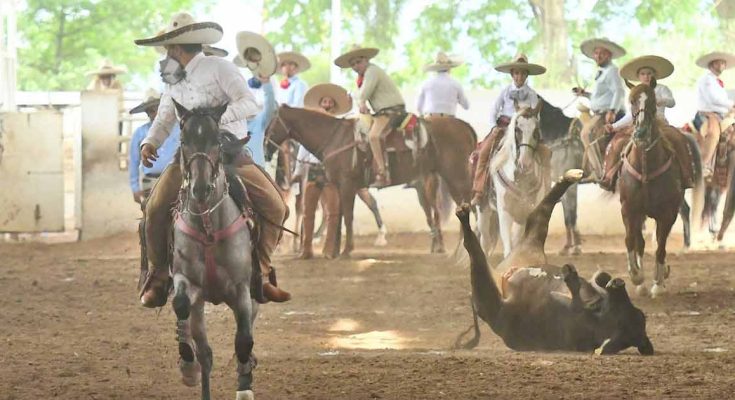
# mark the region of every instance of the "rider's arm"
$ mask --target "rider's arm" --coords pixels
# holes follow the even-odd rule
[[[629,110],[621,119],[612,124],[613,130],[617,130],[632,125],[633,121],[632,113]]]
[[[270,122],[271,118],[275,112],[277,104],[275,98],[273,86],[270,81],[262,84],[263,94],[263,106],[264,120],[266,124]]]
[[[378,68],[374,66],[370,65],[367,69],[365,73],[362,86],[359,93],[359,103],[364,104],[369,101],[377,87],[379,77],[378,72]]]
[[[457,89],[458,95],[457,101],[465,110],[469,109],[469,102],[464,92],[462,85],[458,82],[456,82]]]
[[[235,65],[230,62],[218,62],[215,71],[217,81],[227,97],[228,107],[220,121],[220,125],[222,125],[236,121],[252,119],[260,112],[261,108],[257,103],[254,96],[248,87],[246,81]]]
[[[145,136],[146,124],[137,128],[132,136],[129,149],[129,163],[128,165],[130,186],[133,193],[141,191],[139,178],[140,170],[140,153],[139,149],[142,141]]]
[[[296,177],[298,176],[303,177],[305,172],[306,164],[304,161],[309,157],[309,153],[303,145],[299,149],[296,159],[296,164],[294,170],[293,176]]]
[[[166,140],[177,121],[174,104],[171,97],[168,93],[164,93],[161,98],[157,113],[145,139],[142,141],[141,146],[145,144],[150,144],[157,148]]]
[[[721,87],[714,77],[711,79],[706,79],[705,85],[707,86],[705,91],[708,95],[708,102],[713,105],[719,108],[724,108],[723,112],[726,113],[729,109],[733,107],[733,101],[729,99],[729,98],[725,89]]]
[[[668,87],[660,84],[657,88],[659,93],[656,94],[657,98],[657,104],[669,108],[673,108],[676,104],[675,100],[671,91]]]
[[[623,82],[619,75],[618,69],[615,67],[611,67],[612,71],[608,71],[607,80],[609,80],[609,84],[610,88],[613,92],[612,100],[607,110],[616,112],[621,111],[624,107],[625,99],[625,91]]]
[[[417,111],[420,115],[424,115],[424,111],[425,95],[426,87],[424,84],[421,89],[419,95],[417,99],[417,105],[416,107]]]
[[[506,90],[508,90],[508,86],[501,91],[496,100],[490,111],[490,123],[491,129],[497,125],[497,121],[504,106],[505,96]]]

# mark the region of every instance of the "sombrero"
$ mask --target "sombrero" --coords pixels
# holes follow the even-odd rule
[[[334,64],[342,68],[350,68],[350,60],[354,58],[363,57],[369,59],[373,58],[379,53],[379,49],[375,48],[367,48],[361,47],[357,45],[353,45],[353,47],[347,52],[341,55],[334,60]]]
[[[213,44],[219,42],[223,35],[223,29],[219,24],[212,22],[196,22],[192,16],[187,13],[181,12],[173,15],[169,24],[163,31],[154,37],[150,38],[135,40],[135,44],[143,46],[161,46],[177,44]]]
[[[225,57],[229,54],[227,50],[212,46],[208,45],[203,45],[202,49],[205,56]]]
[[[149,108],[155,106],[160,103],[160,93],[153,89],[147,89],[143,102],[133,108],[128,113],[133,114],[145,112]]]
[[[641,68],[649,68],[654,70],[656,79],[658,80],[663,79],[671,75],[674,70],[673,64],[665,58],[653,55],[647,55],[632,59],[622,66],[620,70],[620,76],[629,81],[639,81],[638,77],[638,73]]]
[[[321,99],[325,97],[331,97],[335,102],[335,108],[332,114],[339,115],[349,112],[352,108],[352,99],[345,89],[338,85],[330,83],[322,83],[312,87],[305,93],[304,102],[305,107],[315,109],[321,109],[320,104]]]
[[[97,70],[88,72],[86,75],[88,76],[99,75],[116,75],[123,74],[127,72],[125,68],[123,67],[114,66],[110,60],[104,60],[100,65],[100,66]]]
[[[306,57],[301,54],[297,52],[291,51],[282,52],[277,55],[278,61],[279,66],[286,62],[290,62],[295,63],[298,67],[300,73],[306,71],[311,67],[311,63]]]
[[[277,66],[277,60],[275,51],[269,41],[259,34],[246,31],[236,33],[236,42],[238,54],[233,61],[237,66],[250,69],[255,74],[264,77],[270,77],[276,72]]]
[[[696,65],[703,68],[708,69],[711,62],[717,60],[724,60],[727,64],[726,69],[730,68],[735,67],[735,55],[729,53],[723,52],[712,52],[702,56],[696,60]]]
[[[463,61],[449,56],[443,52],[439,51],[436,55],[434,63],[428,64],[424,67],[424,72],[437,71],[445,71],[459,66],[463,64]]]
[[[495,70],[505,73],[510,73],[512,69],[517,69],[526,70],[528,73],[528,75],[538,75],[542,74],[546,72],[546,68],[540,65],[528,63],[528,59],[526,55],[521,53],[514,58],[512,62],[500,64],[495,66]]]
[[[606,49],[611,52],[613,59],[621,57],[625,55],[626,53],[625,49],[619,45],[605,38],[593,38],[585,41],[581,43],[580,48],[583,54],[589,58],[594,58],[594,52],[595,48],[601,47]]]

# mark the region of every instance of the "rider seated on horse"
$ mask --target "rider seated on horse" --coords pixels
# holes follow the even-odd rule
[[[441,117],[454,117],[456,113],[457,105],[461,105],[466,111],[469,107],[469,102],[465,95],[464,91],[461,84],[450,76],[450,70],[463,64],[461,60],[454,60],[443,52],[438,52],[434,63],[424,66],[424,72],[436,71],[436,74],[423,83],[417,101],[417,109],[418,113],[426,118]]]
[[[583,54],[595,61],[599,68],[595,80],[595,87],[591,93],[586,92],[583,88],[577,87],[572,89],[575,94],[590,98],[590,107],[594,116],[584,126],[581,133],[581,138],[585,146],[586,168],[592,178],[596,181],[602,176],[603,171],[602,158],[608,143],[608,136],[603,128],[605,124],[611,124],[624,116],[625,93],[623,84],[617,66],[611,61],[626,54],[625,50],[617,44],[606,39],[591,39],[583,42],[580,47]]]
[[[528,86],[527,79],[529,75],[539,75],[547,71],[545,67],[535,64],[528,63],[527,57],[523,54],[518,54],[512,62],[501,64],[495,67],[497,71],[510,74],[513,82],[503,89],[497,99],[490,115],[491,124],[494,124],[490,133],[481,143],[474,177],[472,205],[479,205],[484,195],[487,178],[488,161],[497,148],[515,111],[515,104],[521,103],[535,109],[539,98],[536,92]]]
[[[161,64],[162,76],[167,85],[155,119],[148,134],[141,147],[141,161],[148,166],[158,157],[156,149],[165,141],[177,120],[174,104],[174,100],[188,109],[211,108],[227,104],[227,109],[220,121],[220,128],[230,132],[241,139],[247,135],[247,120],[259,113],[259,108],[243,77],[233,63],[218,57],[206,57],[202,52],[202,45],[216,43],[222,38],[222,26],[212,22],[198,23],[188,13],[176,13],[164,33],[152,38],[136,40],[136,44],[144,46],[164,46],[168,56]],[[145,307],[160,307],[166,303],[170,281],[169,276],[170,251],[169,242],[172,220],[171,207],[177,200],[182,181],[181,170],[178,165],[172,164],[162,173],[147,202],[145,209],[145,233],[147,257],[152,266],[146,277],[141,296],[141,301]],[[275,286],[275,276],[271,271],[270,256],[281,238],[281,225],[287,216],[287,207],[271,178],[251,161],[236,165],[236,172],[245,186],[255,209],[261,218],[258,247],[259,265],[264,278],[263,292],[266,299],[273,301],[287,301],[291,296]],[[245,49],[238,49],[243,58]]]
[[[368,102],[374,113],[374,119],[368,135],[369,142],[376,167],[376,179],[374,185],[378,187],[390,186],[390,182],[386,172],[386,164],[381,143],[381,139],[388,135],[393,129],[391,125],[393,116],[405,114],[405,102],[397,86],[383,69],[369,61],[378,54],[379,50],[375,48],[363,48],[356,45],[353,49],[341,55],[334,60],[335,65],[344,68],[352,68],[358,75],[357,81],[358,91],[357,96],[360,114],[369,114]]]
[[[688,148],[688,142],[683,133],[669,125],[665,117],[665,108],[674,106],[675,102],[671,90],[657,81],[673,74],[674,66],[670,61],[662,57],[651,55],[636,58],[625,64],[620,71],[621,77],[627,81],[638,81],[642,84],[652,86],[656,97],[656,117],[662,122],[661,126],[667,126],[673,129],[661,129],[661,134],[673,149],[682,172],[682,188],[685,189],[693,187],[692,157]],[[621,164],[621,156],[633,133],[634,119],[630,110],[623,118],[612,124],[606,124],[605,128],[607,132],[615,135],[610,144],[605,156],[605,170],[603,178],[599,183],[600,187],[609,191],[614,191],[618,171]]]

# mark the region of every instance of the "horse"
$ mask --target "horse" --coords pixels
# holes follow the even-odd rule
[[[538,201],[548,183],[538,148],[540,142],[539,113],[543,106],[540,100],[535,108],[514,104],[516,111],[512,118],[498,150],[492,157],[488,166],[493,184],[491,191],[495,195],[490,195],[479,213],[478,226],[481,236],[491,237],[495,234],[489,227],[494,226],[496,221],[503,247],[503,255],[507,256],[520,239],[526,219]]]
[[[654,283],[651,289],[651,296],[655,298],[666,293],[666,286],[665,282],[671,270],[666,263],[666,245],[669,234],[683,203],[684,193],[681,183],[681,173],[679,163],[675,161],[676,155],[665,143],[664,130],[674,128],[658,121],[656,117],[656,100],[654,90],[655,84],[650,85],[640,84],[636,86],[628,84],[631,89],[629,97],[634,123],[634,133],[623,155],[623,165],[618,182],[622,217],[626,230],[625,242],[627,250],[628,272],[639,296],[647,293],[642,266],[645,243],[642,233],[642,226],[647,216],[656,220],[656,237],[657,245]]]
[[[267,161],[271,161],[274,154],[277,154],[274,180],[278,189],[286,202],[288,202],[290,197],[294,195],[294,232],[300,232],[303,214],[302,199],[302,192],[293,193],[292,187],[293,175],[296,163],[296,156],[298,149],[298,144],[292,141],[285,141],[278,146],[266,142],[264,145],[266,149],[265,153]],[[292,235],[291,252],[298,253],[301,249],[301,244],[298,236]]]
[[[172,265],[174,297],[172,303],[177,319],[177,337],[179,344],[179,365],[183,382],[188,386],[196,386],[201,380],[201,399],[210,400],[210,375],[212,367],[212,350],[208,344],[204,318],[204,302],[219,304],[224,301],[234,313],[236,322],[235,347],[238,366],[237,400],[253,399],[252,384],[252,371],[255,365],[253,331],[258,308],[257,299],[262,298],[262,279],[259,268],[253,271],[252,261],[258,258],[252,253],[250,217],[242,210],[248,209],[233,199],[245,191],[238,179],[228,179],[224,158],[229,152],[224,134],[220,134],[218,124],[227,104],[213,109],[196,109],[191,111],[175,102],[181,121],[181,141],[179,162],[184,178],[174,214]],[[241,149],[245,141],[234,141],[235,150]]]
[[[584,146],[580,136],[583,125],[581,119],[567,117],[560,108],[553,106],[540,96],[539,101],[543,104],[540,114],[540,127],[542,140],[552,152],[551,163],[551,176],[561,176],[566,170],[583,168]],[[566,231],[566,242],[559,255],[581,255],[582,238],[577,226],[577,208],[578,190],[576,184],[567,190],[561,200]]]
[[[300,143],[324,163],[328,180],[338,186],[340,194],[341,213],[345,223],[346,233],[343,257],[349,256],[354,249],[353,228],[353,211],[355,195],[358,189],[366,187],[370,173],[368,165],[370,159],[369,152],[363,149],[355,134],[356,120],[336,118],[323,112],[281,105],[266,131],[266,140],[278,144],[287,139],[293,139]],[[471,179],[466,160],[476,145],[476,134],[469,124],[456,118],[434,118],[430,121],[421,120],[427,131],[428,141],[425,147],[418,150],[416,160],[397,159],[394,165],[392,185],[410,182],[418,177],[422,182],[419,194],[432,236],[431,253],[445,252],[440,223],[442,213],[438,206],[436,175],[441,176],[455,203],[460,204],[471,197]]]

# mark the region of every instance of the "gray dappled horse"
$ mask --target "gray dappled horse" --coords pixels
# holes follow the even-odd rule
[[[233,311],[236,322],[235,348],[237,359],[238,385],[237,400],[253,399],[252,385],[252,370],[255,365],[253,331],[259,304],[252,298],[262,297],[260,273],[252,270],[252,260],[257,258],[252,254],[250,221],[230,194],[237,189],[231,188],[226,177],[224,155],[225,142],[217,124],[227,105],[211,109],[188,110],[176,103],[176,107],[181,119],[181,141],[180,164],[183,177],[179,200],[174,214],[173,247],[173,269],[174,292],[173,307],[177,317],[177,338],[179,342],[179,365],[183,381],[188,386],[196,386],[201,378],[201,399],[210,400],[210,374],[212,367],[212,352],[207,341],[204,317],[204,302],[218,304],[225,302]],[[235,141],[235,147],[241,148],[245,141]]]

